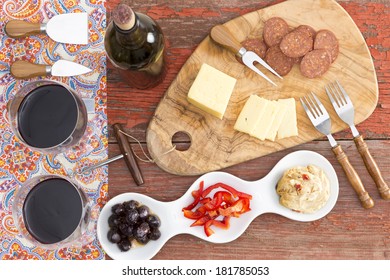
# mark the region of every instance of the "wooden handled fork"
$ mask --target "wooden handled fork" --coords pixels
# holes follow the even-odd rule
[[[354,141],[363,160],[368,171],[375,182],[378,190],[382,198],[386,200],[390,200],[390,190],[387,184],[384,180],[381,173],[379,168],[374,159],[370,153],[368,147],[363,138],[359,133],[356,128],[354,124],[354,107],[351,100],[346,92],[337,80],[336,82],[329,84],[325,87],[327,94],[336,112],[341,119],[350,126],[354,139]]]
[[[336,141],[333,137],[331,133],[331,121],[328,113],[323,105],[313,92],[304,97],[300,98],[300,100],[303,106],[305,111],[312,123],[318,131],[326,135],[332,147],[332,150],[343,169],[348,179],[355,191],[358,196],[362,206],[367,209],[374,207],[374,202],[368,193],[365,189],[363,184],[358,174],[350,162],[347,156],[342,149],[342,148]]]

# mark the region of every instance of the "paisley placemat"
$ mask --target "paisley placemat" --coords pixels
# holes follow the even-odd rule
[[[77,175],[76,171],[82,168],[107,158],[108,140],[106,102],[106,64],[104,52],[104,32],[106,24],[106,13],[103,0],[4,0],[0,0],[0,68],[0,219],[0,259],[101,259],[105,257],[97,239],[80,249],[68,248],[49,251],[39,248],[18,237],[11,212],[15,189],[28,179],[39,174],[58,174],[73,177],[81,185],[95,204],[97,209],[101,208],[107,198],[108,168],[98,168],[86,175]],[[65,59],[77,62],[94,70],[90,73],[78,77],[64,78],[49,78],[69,85],[84,99],[88,102],[89,114],[86,134],[80,144],[66,152],[55,156],[46,156],[31,150],[19,142],[12,132],[7,117],[6,105],[18,90],[31,80],[15,80],[9,73],[10,62],[21,59],[40,64],[51,64],[60,59]],[[11,39],[4,34],[4,26],[9,19],[19,19],[34,22],[47,22],[52,16],[72,12],[87,12],[89,16],[89,45],[70,45],[57,43],[43,34],[22,39]]]

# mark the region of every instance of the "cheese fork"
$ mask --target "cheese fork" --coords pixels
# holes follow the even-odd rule
[[[301,102],[305,111],[312,123],[318,131],[327,136],[328,139],[332,148],[333,153],[335,154],[338,161],[341,165],[349,181],[357,194],[362,205],[366,209],[374,207],[374,202],[368,193],[365,189],[361,180],[359,176],[354,168],[351,164],[347,156],[342,149],[342,147],[338,144],[334,138],[331,133],[331,121],[328,113],[323,105],[313,92],[299,99]]]
[[[355,144],[362,158],[369,173],[373,179],[382,198],[386,200],[390,200],[390,190],[387,184],[384,180],[378,166],[369,151],[368,147],[363,138],[359,133],[354,124],[354,107],[352,102],[350,98],[344,89],[338,81],[328,84],[325,88],[327,94],[336,112],[341,119],[350,126],[354,139]]]

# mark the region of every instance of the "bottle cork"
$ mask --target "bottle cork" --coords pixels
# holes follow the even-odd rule
[[[130,30],[135,24],[135,15],[133,11],[128,5],[124,4],[119,4],[115,9],[112,14],[115,25],[119,28],[123,30]]]

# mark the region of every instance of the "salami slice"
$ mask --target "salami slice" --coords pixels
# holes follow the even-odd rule
[[[337,39],[333,32],[332,32],[328,30],[321,30],[317,32],[314,42],[314,49],[325,49],[329,52],[331,59],[332,63],[337,58],[339,51],[339,44]]]
[[[267,50],[266,56],[265,60],[279,75],[284,76],[288,74],[291,70],[295,62],[296,61],[292,58],[285,55],[284,55],[278,46],[273,46]]]
[[[314,39],[316,35],[316,33],[315,29],[308,25],[302,25],[298,26],[295,30],[296,31],[305,32],[311,37],[312,37],[314,41]]]
[[[263,38],[268,47],[273,47],[271,46],[279,45],[282,39],[289,31],[289,27],[288,25],[282,18],[278,17],[272,17],[265,22],[263,30]]]
[[[301,57],[313,49],[313,39],[307,32],[298,30],[294,30],[286,35],[287,36],[284,36],[280,44],[280,48],[283,53],[288,56],[294,58]]]
[[[265,58],[266,50],[267,52],[267,47],[265,43],[260,39],[253,38],[252,40],[251,38],[246,40],[241,43],[242,45],[246,50],[255,52],[257,54],[263,59]]]
[[[317,49],[319,50],[314,50],[306,54],[303,58],[300,65],[300,70],[303,76],[307,77],[308,78],[315,78],[323,75],[329,68],[331,64],[331,60],[330,55],[328,51],[324,49]]]

